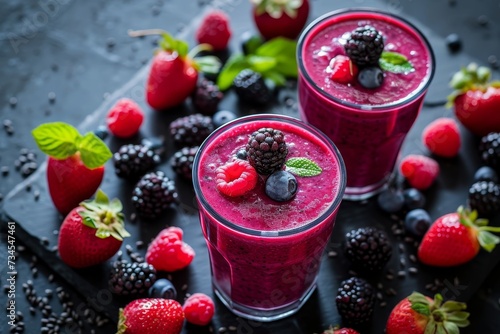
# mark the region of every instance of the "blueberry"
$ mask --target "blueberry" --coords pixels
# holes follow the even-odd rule
[[[177,294],[176,290],[174,286],[169,280],[164,278],[160,278],[155,281],[155,282],[150,288],[148,292],[149,296],[153,298],[175,299],[177,295]]]
[[[488,166],[483,166],[476,171],[474,175],[474,182],[485,181],[491,181],[495,183],[499,183],[499,179],[498,175],[495,170]]]
[[[361,85],[366,88],[371,89],[377,88],[381,86],[384,80],[384,75],[382,70],[378,67],[366,67],[359,72],[358,76],[358,80]]]
[[[237,118],[237,116],[233,112],[225,110],[221,110],[216,112],[213,116],[213,123],[216,128],[219,127],[224,124]]]
[[[240,149],[236,154],[236,156],[238,159],[245,160],[247,159],[247,151],[244,149]]]
[[[94,131],[94,134],[102,140],[105,140],[108,136],[109,134],[107,128],[105,126],[101,125]]]
[[[295,176],[290,173],[286,171],[277,171],[270,175],[266,181],[265,190],[266,194],[272,199],[276,201],[281,202],[287,201],[293,198],[296,193],[298,188],[298,184]]]
[[[432,223],[431,219],[427,211],[420,209],[415,209],[408,212],[405,218],[404,225],[406,231],[418,237],[422,237],[426,232]]]
[[[448,49],[452,52],[456,52],[460,50],[462,45],[461,39],[460,38],[458,34],[452,33],[453,34],[449,34],[446,38],[446,42]]]
[[[426,201],[425,197],[422,192],[421,193],[418,189],[412,188],[410,188],[403,191],[403,194],[406,208],[410,210],[419,209],[423,208],[425,205]]]
[[[384,211],[390,213],[394,213],[398,212],[403,209],[404,202],[404,198],[403,194],[401,190],[392,188],[388,188],[380,193],[377,198],[377,202],[380,208]]]
[[[263,38],[259,35],[254,34],[249,31],[245,31],[241,36],[241,44],[242,50],[245,55],[252,54],[256,53],[255,52],[264,42]]]

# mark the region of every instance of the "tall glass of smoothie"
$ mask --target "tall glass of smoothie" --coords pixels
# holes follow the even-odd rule
[[[386,185],[393,172],[402,144],[418,115],[425,95],[434,73],[435,63],[433,52],[427,40],[415,26],[402,18],[374,9],[346,9],[329,13],[312,22],[300,36],[297,52],[299,68],[298,93],[301,119],[315,126],[331,138],[343,156],[347,172],[347,186],[344,198],[355,200],[365,199],[381,191]],[[351,61],[346,73],[333,73],[342,69],[340,59]],[[363,34],[368,35],[366,45],[358,41],[364,38]],[[382,35],[376,42],[374,34]]]
[[[200,147],[193,164],[193,183],[199,206],[200,223],[208,248],[211,265],[212,280],[215,293],[232,312],[242,317],[259,321],[272,321],[294,314],[306,301],[315,289],[321,259],[333,229],[336,215],[344,193],[346,179],[344,163],[337,149],[331,140],[317,129],[294,118],[282,115],[260,114],[240,118],[224,125],[213,132]],[[251,153],[244,151],[250,137],[261,129],[279,131],[287,147],[286,164],[270,175],[253,174],[256,178],[255,185],[241,195],[229,196],[218,189],[221,168],[238,164],[253,168],[249,161]],[[266,181],[277,175],[293,175],[296,182],[287,182],[285,191],[296,194],[289,198],[276,197],[266,192]],[[240,171],[233,171],[228,183],[243,178]],[[293,160],[307,162],[303,164],[290,164]],[[310,169],[312,163],[315,167]]]

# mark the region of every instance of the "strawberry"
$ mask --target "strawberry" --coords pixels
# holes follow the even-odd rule
[[[141,109],[133,100],[126,98],[122,98],[109,110],[106,119],[107,125],[111,133],[117,137],[122,138],[128,138],[134,136],[138,131],[143,121],[144,117],[143,111]]]
[[[185,316],[186,320],[190,323],[197,325],[203,326],[208,325],[211,321],[213,317],[215,310],[214,302],[210,297],[205,294],[201,293],[195,293],[187,298],[183,305],[183,309]]]
[[[491,73],[491,69],[472,63],[465,68],[463,68],[451,78],[450,86],[456,90],[449,96],[449,101],[448,106],[454,106],[454,112],[457,118],[462,124],[466,128],[474,134],[478,136],[483,136],[491,132],[500,132],[500,92],[500,81],[490,81]]]
[[[261,35],[268,40],[279,36],[291,39],[296,39],[302,30],[306,23],[308,18],[310,6],[309,5],[309,0],[250,0],[253,4],[253,16],[254,22]]]
[[[468,317],[469,313],[464,311],[466,308],[466,304],[454,301],[447,301],[443,303],[443,297],[439,294],[435,294],[434,300],[418,292],[414,292],[409,296],[398,303],[390,313],[386,326],[385,334],[425,334],[450,333],[459,334],[459,328],[465,327],[469,325]]]
[[[342,55],[338,55],[332,59],[327,69],[327,73],[330,75],[330,79],[336,82],[343,84],[347,84],[353,82],[357,76],[358,70],[357,66],[353,63],[349,57]]]
[[[331,327],[323,332],[322,334],[359,334],[359,332],[353,329],[349,328],[339,328],[338,326],[336,327]]]
[[[220,61],[216,58],[212,56],[201,57],[194,60],[194,54],[203,51],[208,51],[213,48],[206,44],[200,44],[188,54],[189,48],[188,44],[184,41],[176,39],[166,32],[158,29],[148,30],[130,31],[128,35],[135,37],[160,34],[163,38],[159,42],[159,48],[154,57],[150,69],[147,81],[146,90],[146,99],[148,104],[154,109],[159,110],[163,110],[174,107],[182,103],[186,98],[192,94],[196,87],[199,71],[210,73],[217,73],[220,68]]]
[[[58,251],[63,262],[72,267],[77,268],[82,268],[87,267],[101,263],[109,259],[118,251],[122,244],[123,238],[130,236],[124,227],[124,217],[121,211],[123,207],[118,199],[110,200],[100,189],[96,195],[95,199],[82,202],[79,206],[73,209],[65,218],[60,228],[58,242]]]
[[[113,155],[105,143],[94,134],[90,132],[82,136],[77,129],[68,124],[60,122],[42,124],[33,130],[32,134],[39,148],[49,156],[46,170],[49,192],[55,207],[62,214],[67,214],[81,202],[91,197],[100,185],[102,181],[105,169],[104,164]]]
[[[450,158],[457,155],[461,145],[461,139],[458,125],[454,119],[442,117],[435,120],[427,125],[422,132],[422,140],[424,144],[430,151],[432,153],[438,156]]]
[[[184,315],[181,304],[173,299],[151,298],[144,298],[135,300],[126,305],[125,309],[120,309],[118,328],[117,334],[179,334],[182,329],[184,321]]]
[[[411,154],[402,159],[399,168],[401,173],[406,179],[411,186],[419,190],[424,190],[430,187],[433,183],[437,177],[439,173],[439,166],[437,162],[433,159],[422,155],[415,154]]]
[[[500,238],[489,232],[500,232],[500,227],[490,227],[486,226],[488,222],[486,219],[477,219],[477,212],[464,209],[465,208],[461,207],[456,212],[443,215],[434,222],[424,236],[420,244],[418,251],[418,258],[422,263],[433,266],[446,267],[460,265],[470,261],[478,254],[481,247],[490,252],[495,248],[496,244],[500,243]]]
[[[196,31],[196,38],[198,43],[211,45],[214,51],[221,51],[226,49],[232,33],[231,30],[228,17],[222,10],[214,10],[207,13],[203,18],[201,23]]]
[[[183,269],[191,263],[195,255],[195,253],[191,246],[182,241],[183,233],[182,229],[178,227],[170,227],[161,231],[155,238],[148,247],[146,255],[146,262],[152,265],[158,271],[164,271],[171,272]]]

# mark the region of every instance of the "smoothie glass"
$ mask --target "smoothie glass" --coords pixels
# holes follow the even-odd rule
[[[419,30],[409,22],[392,14],[373,9],[346,9],[328,13],[311,23],[300,36],[297,52],[299,71],[298,87],[299,109],[301,119],[315,126],[331,138],[343,156],[347,172],[347,184],[344,199],[361,200],[374,195],[384,189],[393,172],[402,144],[417,117],[422,106],[423,100],[434,73],[435,63],[433,52],[429,43]],[[403,54],[412,64],[414,69],[405,73],[396,73],[385,71],[383,84],[377,89],[364,89],[356,80],[349,84],[341,84],[329,79],[325,71],[331,59],[339,54],[345,54],[343,45],[350,32],[356,28],[367,25],[375,27],[384,37],[385,50]]]
[[[214,131],[199,148],[193,164],[193,183],[199,206],[200,223],[208,248],[211,265],[212,282],[216,294],[233,313],[245,318],[260,321],[272,321],[294,314],[307,300],[315,288],[322,255],[331,235],[335,219],[345,188],[345,169],[342,158],[331,140],[315,128],[297,119],[282,115],[260,114],[240,118],[226,124]],[[306,157],[314,161],[323,169],[320,175],[309,177],[297,176],[298,190],[294,198],[287,202],[274,202],[264,192],[264,177],[260,176],[256,187],[247,194],[240,197],[228,197],[219,193],[215,185],[215,169],[229,161],[236,159],[236,153],[245,146],[251,133],[263,127],[271,127],[283,132],[288,149],[288,157]]]

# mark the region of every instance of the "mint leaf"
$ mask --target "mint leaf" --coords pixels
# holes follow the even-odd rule
[[[99,167],[105,164],[105,162],[111,158],[112,154],[111,152],[104,142],[93,133],[89,132],[82,138],[81,138],[78,149],[80,152],[82,161],[86,167],[91,169]]]
[[[276,86],[284,86],[286,82],[286,77],[282,74],[278,72],[275,70],[270,70],[272,71],[267,71],[262,73],[262,76],[266,79],[272,80]]]
[[[277,62],[275,58],[274,57],[260,56],[254,55],[250,55],[246,57],[251,69],[257,72],[261,73],[272,69],[276,66]]]
[[[32,134],[37,144],[41,151],[50,156],[57,159],[65,159],[76,153],[78,149],[77,143],[81,136],[76,128],[68,124],[61,122],[55,122],[53,123],[45,123],[35,128],[32,132]]]
[[[414,70],[413,66],[404,55],[396,52],[382,52],[381,58],[379,60],[379,64],[382,69],[390,72],[397,73],[408,73]]]
[[[232,85],[234,79],[238,74],[238,73],[244,69],[249,68],[249,64],[246,58],[240,54],[231,56],[222,69],[217,79],[217,84],[221,90],[225,90],[229,89]]]
[[[298,69],[297,65],[296,56],[297,43],[292,40],[280,37],[270,40],[262,45],[256,50],[256,54],[260,56],[271,57],[275,59],[276,63],[275,70],[288,77],[296,78],[298,74]]]
[[[315,162],[307,158],[300,157],[296,158],[291,158],[285,162],[286,170],[293,174],[300,176],[307,177],[315,176],[321,174],[322,170]]]
[[[246,54],[255,54],[257,49],[261,46],[264,42],[261,36],[259,35],[252,35],[244,44],[244,48],[246,52]]]

